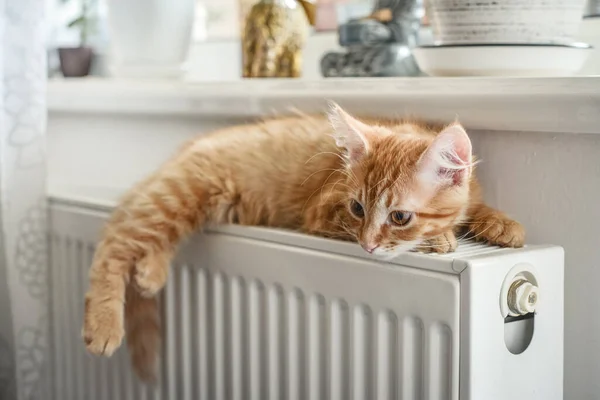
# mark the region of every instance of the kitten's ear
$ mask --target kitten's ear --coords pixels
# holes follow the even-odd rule
[[[333,136],[338,147],[346,149],[348,158],[352,162],[356,161],[368,153],[369,149],[368,133],[372,128],[351,116],[338,105],[332,101],[328,115],[329,120],[333,128],[334,132]]]
[[[440,132],[429,147],[422,155],[418,163],[419,173],[420,178],[427,184],[431,184],[436,187],[443,186],[456,186],[468,181],[471,174],[473,165],[471,141],[463,127],[460,124],[456,123],[447,127]]]

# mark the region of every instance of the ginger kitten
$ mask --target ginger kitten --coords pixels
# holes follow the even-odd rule
[[[156,295],[165,285],[170,260],[181,240],[208,223],[233,223],[293,229],[312,234],[358,242],[368,252],[386,259],[412,249],[439,252],[453,251],[457,245],[456,233],[462,228],[477,239],[501,246],[518,247],[523,246],[524,232],[521,225],[483,203],[479,186],[473,174],[474,163],[470,140],[458,122],[437,131],[423,124],[397,121],[360,121],[333,104],[329,117],[301,117],[276,119],[260,123],[224,129],[191,142],[154,174],[131,190],[114,212],[98,246],[90,273],[90,288],[85,299],[84,339],[88,350],[95,354],[111,355],[119,346],[126,331],[133,364],[141,378],[148,380],[154,379],[160,340],[160,328]]]

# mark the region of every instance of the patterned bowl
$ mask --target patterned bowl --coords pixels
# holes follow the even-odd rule
[[[570,43],[577,33],[582,18],[585,0],[427,0],[427,7],[428,17],[432,27],[434,40],[438,44],[510,43]]]

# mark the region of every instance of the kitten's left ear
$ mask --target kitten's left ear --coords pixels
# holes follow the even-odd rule
[[[421,179],[428,184],[432,184],[437,187],[442,186],[456,186],[462,184],[468,180],[472,172],[473,163],[471,142],[464,128],[460,124],[456,123],[442,130],[423,154],[418,162],[419,174]]]
[[[354,118],[335,103],[331,102],[328,117],[331,124],[334,130],[333,136],[337,146],[346,149],[348,158],[352,162],[356,161],[368,153],[370,148],[369,143],[369,133],[372,129],[367,125]]]

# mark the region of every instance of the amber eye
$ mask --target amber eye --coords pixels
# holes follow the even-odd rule
[[[362,205],[357,201],[355,200],[351,200],[350,206],[350,210],[354,216],[358,217],[359,218],[363,218],[364,216],[364,209]]]
[[[413,214],[412,212],[400,211],[395,211],[391,213],[390,214],[390,219],[392,223],[398,226],[404,226],[406,225],[412,220]]]

